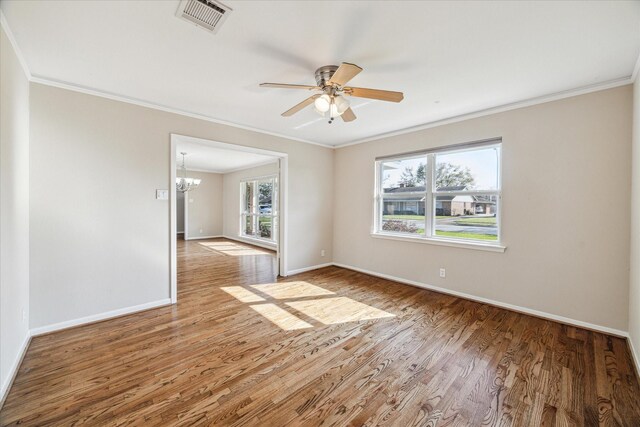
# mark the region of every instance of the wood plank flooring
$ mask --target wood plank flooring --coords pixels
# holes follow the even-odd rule
[[[333,266],[281,280],[275,280],[275,258],[270,251],[225,240],[215,240],[179,242],[179,304],[34,338],[0,415],[0,425],[43,426],[47,425],[250,426],[591,426],[640,426],[640,391],[625,340],[391,282]]]

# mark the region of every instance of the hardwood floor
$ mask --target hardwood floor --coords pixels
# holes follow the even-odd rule
[[[611,425],[640,426],[640,391],[625,340],[379,279],[334,266],[275,281],[275,258],[270,251],[219,239],[203,241],[179,241],[179,304],[34,338],[0,415],[0,425],[152,425],[165,426],[220,425],[284,426],[349,425],[428,426],[582,426]]]

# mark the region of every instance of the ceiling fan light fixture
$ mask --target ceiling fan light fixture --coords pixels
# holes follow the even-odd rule
[[[334,104],[336,107],[338,115],[341,115],[349,108],[350,104],[348,100],[345,97],[337,95],[334,99]]]
[[[314,105],[317,111],[321,114],[323,114],[329,111],[331,104],[332,104],[330,95],[324,94],[314,100]]]

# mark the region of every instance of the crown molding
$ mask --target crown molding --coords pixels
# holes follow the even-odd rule
[[[341,144],[333,145],[337,149],[342,148],[415,132],[436,127],[509,111],[528,107],[590,93],[614,88],[634,83],[632,76],[626,77],[558,92],[494,107],[447,118],[411,127]],[[635,65],[637,70],[638,64]]]
[[[25,74],[28,80],[31,80],[32,76],[29,69],[25,59],[18,45],[13,33],[10,28],[2,9],[0,9],[0,26],[4,31],[8,38],[12,47]]]
[[[274,132],[269,131],[219,119],[213,117],[176,108],[140,99],[82,86],[37,75],[32,75],[30,79],[31,82],[95,96],[153,109],[223,125],[290,140],[328,148],[333,148],[333,146],[309,140],[288,136]]]
[[[639,71],[640,73],[640,52],[639,54],[635,64],[633,72],[631,77],[631,81],[634,83],[637,82]]]

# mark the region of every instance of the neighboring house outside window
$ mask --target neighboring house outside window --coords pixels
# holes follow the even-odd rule
[[[407,155],[391,156],[376,160],[376,204],[374,234],[405,236],[415,238],[467,241],[492,245],[500,243],[500,207],[501,185],[500,171],[501,141],[496,140],[486,143],[472,144],[462,147],[445,148]]]

